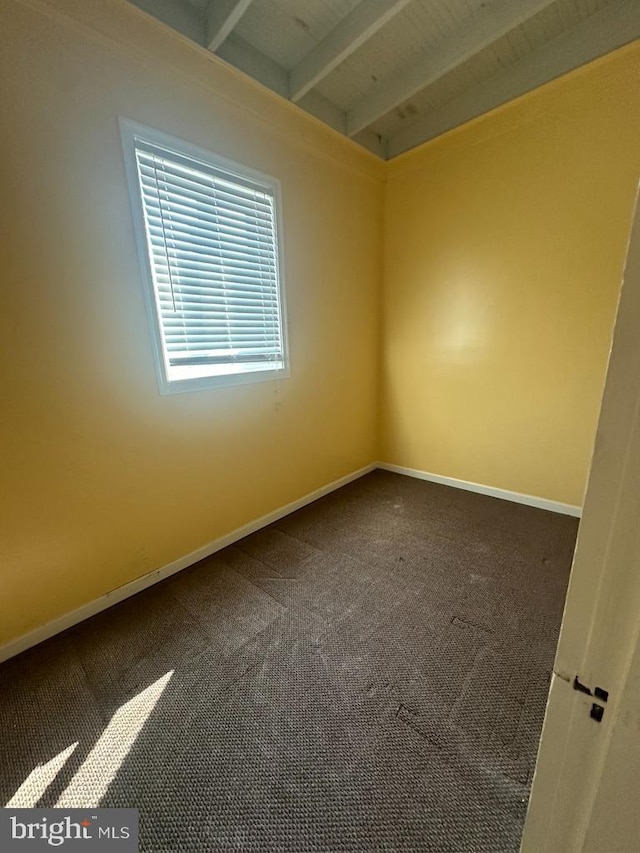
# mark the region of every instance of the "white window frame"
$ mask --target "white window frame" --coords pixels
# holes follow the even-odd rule
[[[153,351],[159,389],[162,394],[209,389],[233,385],[277,380],[290,377],[283,258],[281,205],[281,188],[279,180],[231,160],[128,119],[120,118],[119,123],[138,254],[140,263],[145,301],[150,325]],[[150,144],[227,173],[230,180],[237,179],[240,184],[244,179],[264,187],[273,197],[279,303],[279,319],[283,350],[282,367],[275,368],[267,366],[263,369],[243,369],[239,363],[235,372],[178,379],[170,379],[157,291],[155,287],[145,221],[142,195],[136,159],[136,141]]]

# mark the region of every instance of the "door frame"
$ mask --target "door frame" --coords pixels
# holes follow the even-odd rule
[[[523,853],[580,853],[585,847],[603,774],[619,720],[623,696],[631,675],[634,658],[640,639],[640,437],[640,214],[636,203],[596,439],[541,740],[521,847]],[[603,707],[601,723],[590,716],[593,704]],[[609,693],[605,702],[593,695],[596,686]],[[591,691],[592,696],[574,687],[575,677]]]

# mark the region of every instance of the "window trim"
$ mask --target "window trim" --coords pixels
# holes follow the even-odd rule
[[[283,379],[290,377],[283,242],[281,185],[278,179],[202,148],[121,116],[119,122],[128,192],[132,214],[135,239],[140,266],[144,297],[151,333],[151,340],[159,391],[162,395]],[[148,245],[142,195],[136,160],[136,140],[167,148],[177,154],[227,172],[240,182],[244,179],[264,186],[273,194],[276,237],[276,252],[278,267],[278,289],[283,355],[283,368],[253,370],[219,375],[169,380],[163,344],[163,330]]]

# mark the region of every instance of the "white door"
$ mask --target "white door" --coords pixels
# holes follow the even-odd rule
[[[640,214],[635,214],[587,493],[570,582],[522,846],[522,853],[638,853],[640,849],[640,268]],[[575,677],[591,694],[575,688]]]

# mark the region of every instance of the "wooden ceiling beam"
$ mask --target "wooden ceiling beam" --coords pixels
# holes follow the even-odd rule
[[[422,58],[408,66],[397,74],[379,84],[373,92],[355,104],[347,113],[347,132],[350,137],[368,127],[418,92],[435,82],[482,51],[520,25],[553,4],[557,0],[504,0],[500,3],[493,4],[458,27],[439,45],[426,51]]]
[[[371,37],[406,6],[413,0],[362,0],[334,29],[291,70],[289,81],[290,99],[296,102]]]
[[[604,7],[575,26],[561,33],[512,65],[482,83],[464,92],[440,108],[426,114],[423,118],[392,136],[389,142],[389,157],[392,158],[545,84],[593,60],[640,38],[640,4],[635,0],[615,0],[611,4]]]
[[[206,41],[208,49],[213,52],[217,51],[237,24],[253,0],[212,0],[208,7],[206,15],[207,33]]]

